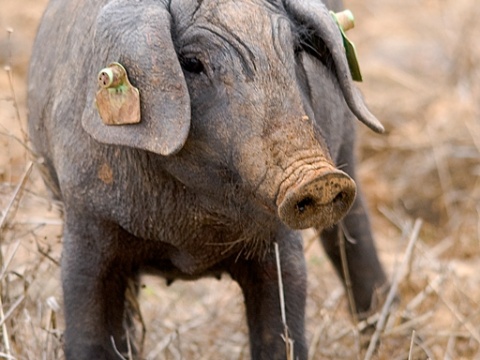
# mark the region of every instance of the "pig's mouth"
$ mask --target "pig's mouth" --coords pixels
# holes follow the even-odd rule
[[[335,168],[330,164],[324,160],[314,166],[300,167],[294,170],[281,184],[276,203],[279,218],[288,226],[293,229],[303,229],[315,226],[319,228],[324,228],[329,227],[341,220],[349,210],[356,196],[356,186],[354,181],[345,173]]]

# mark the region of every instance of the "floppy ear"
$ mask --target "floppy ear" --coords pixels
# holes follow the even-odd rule
[[[371,129],[379,133],[384,132],[384,127],[368,109],[363,100],[361,93],[353,83],[352,78],[347,61],[340,31],[324,4],[318,0],[284,0],[285,7],[297,22],[305,25],[313,30],[313,36],[316,36],[332,57],[335,68],[335,73],[347,104],[356,117]]]
[[[103,143],[127,146],[146,150],[166,156],[178,152],[183,146],[188,136],[190,125],[190,101],[186,84],[173,44],[170,31],[171,17],[162,1],[156,0],[133,1],[129,0],[114,0],[103,7],[96,21],[96,27],[93,41],[94,55],[91,79],[85,79],[92,83],[88,94],[86,107],[82,117],[83,128],[96,140]],[[99,70],[114,62],[122,64],[126,70],[131,83],[139,89],[141,121],[137,124],[123,125],[105,125],[95,107],[95,94],[97,90],[97,75]]]

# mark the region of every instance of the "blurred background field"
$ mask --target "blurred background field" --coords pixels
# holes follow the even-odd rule
[[[380,256],[392,280],[398,279],[399,302],[390,308],[390,315],[379,338],[375,359],[480,359],[480,45],[480,8],[474,0],[345,1],[356,17],[356,28],[348,34],[356,44],[364,78],[361,88],[371,108],[388,129],[385,135],[377,135],[360,126],[358,135],[359,175],[370,206]],[[62,346],[63,315],[58,263],[61,249],[61,209],[50,200],[37,171],[25,149],[27,68],[32,41],[46,0],[0,0],[0,359],[63,359]],[[145,277],[140,302],[147,329],[144,348],[145,359],[249,359],[248,340],[240,289],[228,279],[199,281],[194,283],[176,282],[168,288],[162,279]],[[349,315],[343,290],[314,235],[306,230],[305,240],[309,274],[307,325],[311,359],[364,359],[373,329],[361,332],[366,323],[355,324]],[[415,241],[404,272],[398,276],[409,240]],[[412,225],[420,218],[421,226],[417,237]],[[377,313],[368,319],[372,324],[379,318]]]

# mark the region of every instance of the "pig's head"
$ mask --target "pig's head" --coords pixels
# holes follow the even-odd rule
[[[168,170],[185,185],[227,202],[236,197],[255,203],[267,212],[277,216],[289,227],[297,229],[313,226],[326,227],[340,220],[350,208],[356,193],[355,183],[348,175],[335,167],[322,131],[322,122],[329,124],[334,114],[313,114],[311,102],[311,87],[324,87],[335,94],[326,96],[339,107],[347,106],[363,122],[377,132],[383,128],[368,111],[352,82],[339,31],[324,5],[318,0],[263,1],[259,0],[202,0],[141,1],[114,0],[103,8],[97,20],[94,43],[99,57],[93,67],[93,73],[114,60],[125,65],[133,84],[139,88],[141,100],[141,122],[136,125],[110,126],[103,123],[92,107],[95,88],[91,92],[83,118],[83,126],[97,141],[141,149],[161,155]],[[324,75],[325,83],[310,83],[305,67],[308,63]]]

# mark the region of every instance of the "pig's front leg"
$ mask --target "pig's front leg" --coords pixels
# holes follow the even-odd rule
[[[125,291],[127,280],[128,266],[123,260],[118,258],[118,254],[122,254],[122,231],[112,224],[108,225],[94,219],[87,220],[76,218],[67,213],[64,234],[64,246],[62,256],[62,278],[66,321],[65,340],[65,354],[67,360],[102,360],[119,359],[112,344],[112,337],[119,352],[126,352],[126,345],[124,340],[123,321],[124,311]]]
[[[275,252],[273,242],[271,248],[265,257],[253,260],[240,259],[233,261],[230,270],[231,275],[240,285],[244,294],[250,339],[252,360],[276,359],[286,359],[286,346],[283,338],[284,332],[284,326],[282,322],[277,267],[275,259]],[[304,333],[304,323],[306,295],[306,270],[302,242],[299,234],[285,229],[281,229],[274,240],[279,244],[286,318],[290,339],[293,340],[294,359],[307,359],[307,350]]]

